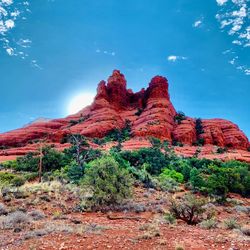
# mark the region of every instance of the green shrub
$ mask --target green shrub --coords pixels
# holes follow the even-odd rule
[[[225,146],[224,148],[220,147],[219,148],[218,147],[216,151],[218,154],[222,154],[228,151],[228,150]]]
[[[16,165],[15,170],[19,171],[36,172],[38,171],[39,158],[33,153],[29,153],[22,157],[18,157],[16,161],[17,161]]]
[[[21,186],[25,183],[25,179],[22,177],[12,173],[4,172],[0,172],[0,182],[12,185],[13,186]]]
[[[130,163],[130,165],[135,167],[136,168],[141,169],[144,163],[147,163],[147,167],[146,169],[150,175],[159,175],[164,167],[168,165],[169,161],[167,157],[160,149],[156,148],[142,148],[142,149],[135,151],[123,151],[120,153],[122,158]]]
[[[82,183],[83,187],[86,189],[90,189],[92,196],[89,200],[87,205],[91,208],[100,208],[104,206],[119,204],[131,196],[132,183],[132,179],[130,175],[126,169],[119,168],[118,164],[113,157],[109,156],[102,156],[104,157],[95,160],[89,163],[84,177]]]
[[[204,220],[200,223],[199,224],[201,228],[208,229],[212,229],[216,228],[218,223],[217,222],[214,218],[210,218],[212,219]]]
[[[240,227],[240,225],[238,223],[236,218],[229,218],[225,220],[224,221],[224,225],[226,229],[239,229]]]
[[[186,119],[186,117],[184,113],[185,112],[180,111],[175,115],[174,119],[175,123],[180,124],[181,124],[182,121]]]
[[[154,137],[150,137],[149,140],[153,148],[158,148],[158,149],[162,147],[162,144],[160,139]]]
[[[24,185],[25,181],[25,179],[24,178],[20,176],[17,176],[13,178],[11,182],[12,185],[18,187]]]
[[[169,224],[175,224],[176,223],[176,219],[174,215],[170,213],[167,213],[164,217],[165,221]]]
[[[174,171],[176,170],[171,170],[167,168],[165,168],[159,176],[160,181],[162,178],[162,180],[167,178],[171,178],[180,183],[183,183],[184,179],[184,177],[181,173]]]
[[[203,121],[199,118],[195,120],[197,121],[196,122],[195,127],[197,135],[200,135],[204,133],[202,122]]]
[[[173,140],[172,142],[172,146],[174,146],[183,147],[184,145],[184,144],[176,140]]]
[[[194,190],[199,189],[201,189],[205,184],[203,178],[201,176],[200,171],[195,168],[193,168],[190,172],[190,182]]]
[[[13,161],[7,161],[2,163],[3,168],[8,169],[16,169],[17,165],[17,161],[15,160],[11,160]]]
[[[112,130],[106,135],[105,140],[106,142],[113,141],[122,142],[130,139],[131,137],[131,123],[128,119],[127,121],[126,119],[124,128],[120,129],[116,128]]]

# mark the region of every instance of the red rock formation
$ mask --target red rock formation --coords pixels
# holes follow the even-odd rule
[[[146,137],[152,136],[172,142],[174,140],[190,146],[199,138],[204,138],[205,145],[216,145],[222,147],[226,147],[245,150],[250,146],[248,139],[242,131],[232,122],[220,119],[204,119],[202,122],[204,133],[197,136],[195,125],[195,119],[187,118],[179,124],[175,123],[174,119],[176,112],[170,100],[168,88],[168,82],[166,78],[159,76],[154,77],[149,84],[148,88],[135,93],[131,90],[127,90],[125,77],[116,69],[109,78],[107,84],[104,80],[100,82],[97,89],[97,94],[92,104],[75,114],[62,119],[58,119],[41,122],[37,122],[20,129],[5,133],[0,134],[0,147],[4,148],[13,147],[24,147],[24,152],[28,144],[44,138],[50,143],[55,143],[59,144],[66,135],[74,133],[79,133],[88,137],[103,137],[110,131],[115,128],[123,128],[127,119],[131,122],[132,137],[145,139]],[[132,144],[126,144],[126,147],[138,148],[135,143],[141,141],[136,139]],[[19,152],[23,152],[20,148]]]

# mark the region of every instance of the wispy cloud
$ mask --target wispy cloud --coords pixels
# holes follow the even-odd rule
[[[112,56],[115,56],[117,54],[113,51],[110,51],[98,49],[97,48],[95,52],[98,53]]]
[[[242,64],[240,59],[237,55],[237,49],[238,45],[242,51],[249,49],[246,47],[250,47],[250,30],[249,19],[250,13],[248,5],[249,0],[230,0],[232,1],[224,0],[215,0],[219,6],[218,12],[215,16],[220,25],[220,29],[231,37],[232,37],[232,46],[228,52],[223,54],[232,56],[231,57],[228,62],[246,75],[250,75],[249,72],[250,65]],[[248,53],[248,51],[245,52]]]
[[[172,62],[176,62],[178,60],[187,60],[187,57],[183,56],[171,55],[170,54],[167,58],[168,61]]]
[[[216,0],[217,4],[221,6],[225,4],[228,0]]]
[[[235,38],[233,42],[234,44],[241,45],[245,47],[246,47],[250,46],[250,26],[248,25],[247,25],[249,18],[248,20],[250,14],[249,9],[247,5],[248,0],[232,0],[232,3],[227,7],[229,8],[224,8],[224,7],[220,9],[218,14],[216,14],[216,18],[220,24],[220,28],[224,31],[226,31],[230,36],[234,36]],[[222,5],[228,1],[217,0],[218,5]]]

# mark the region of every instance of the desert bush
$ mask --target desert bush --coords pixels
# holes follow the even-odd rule
[[[241,230],[242,233],[247,236],[250,236],[250,228],[248,227],[242,227]]]
[[[180,219],[186,222],[187,224],[192,225],[198,224],[202,219],[202,216],[205,211],[206,210],[202,207],[206,204],[206,200],[202,198],[197,198],[193,195],[189,194],[186,194],[178,200],[176,199],[172,199],[171,201],[170,212],[178,219]]]
[[[199,223],[200,227],[206,229],[213,229],[217,227],[217,222],[214,218],[210,218],[212,219],[204,220],[203,221]]]
[[[103,206],[107,206],[115,204],[119,204],[132,195],[131,189],[132,187],[132,179],[130,175],[127,170],[120,168],[118,164],[113,157],[109,156],[104,156],[101,158],[93,161],[89,163],[84,177],[82,183],[83,188],[89,189],[93,196],[88,200],[87,205],[91,208],[99,208]]]
[[[9,214],[8,213],[6,208],[4,204],[0,203],[0,216],[5,215]]]
[[[175,224],[176,222],[176,218],[172,213],[168,213],[166,214],[165,214],[164,218],[167,223],[170,224]]]
[[[173,193],[179,190],[179,183],[177,181],[170,177],[166,176],[162,177],[157,178],[158,182],[155,181],[154,184],[155,182],[155,187],[162,190],[163,191],[165,191]]]
[[[33,220],[37,221],[42,219],[45,218],[45,214],[41,211],[37,210],[33,210],[28,213],[28,214]]]
[[[225,228],[228,229],[239,229],[240,227],[240,225],[238,223],[236,218],[229,218],[223,221],[225,222],[223,223]]]
[[[51,232],[48,230],[42,229],[38,229],[36,230],[30,231],[24,234],[24,239],[26,240],[30,239],[44,236],[49,234]]]
[[[151,223],[144,224],[138,228],[140,229],[138,230],[144,231],[144,234],[138,237],[138,239],[152,239],[152,238],[161,236],[159,225],[160,224],[156,221],[154,221]]]
[[[238,212],[249,214],[250,214],[250,206],[242,206],[238,205],[233,208]]]
[[[135,179],[142,183],[145,188],[156,188],[158,185],[158,183],[156,183],[156,179],[150,174],[149,174],[147,170],[148,164],[144,163],[146,164],[143,164],[142,169],[138,169],[133,167],[128,167],[127,170],[132,174]]]
[[[0,227],[3,229],[8,229],[19,228],[23,227],[28,224],[32,221],[30,216],[29,216],[25,213],[21,211],[18,211],[11,213],[4,217],[2,219],[0,222]]]

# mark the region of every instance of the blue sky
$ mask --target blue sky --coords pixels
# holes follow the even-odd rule
[[[237,124],[250,138],[250,98],[250,43],[249,0],[174,0],[125,0],[74,0],[70,1],[56,0],[35,0],[31,1],[11,0],[0,0],[0,73],[1,79],[0,132],[7,131],[24,125],[38,117],[56,118],[66,116],[68,103],[76,94],[84,92],[94,92],[99,81],[108,77],[114,69],[120,69],[126,76],[129,88],[137,91],[146,86],[154,75],[164,75],[169,79],[171,99],[176,109],[183,111],[189,116],[207,118],[226,118]]]

